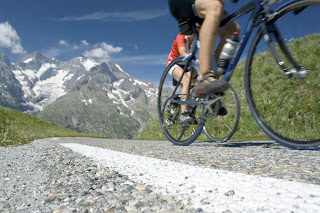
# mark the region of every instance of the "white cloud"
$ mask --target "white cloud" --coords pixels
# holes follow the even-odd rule
[[[78,43],[72,43],[65,40],[61,40],[57,42],[59,45],[55,47],[51,47],[44,50],[43,51],[44,55],[48,57],[48,58],[60,56],[59,55],[69,54],[80,49],[81,50],[86,50],[90,48],[90,44],[85,40],[82,40]]]
[[[59,43],[61,46],[69,46],[69,43],[65,40],[60,40]]]
[[[119,53],[121,52],[123,48],[119,47],[115,47],[104,42],[96,44],[94,49],[88,50],[83,53],[84,56],[90,58],[95,58],[101,61],[106,61],[110,60],[110,54],[115,53]]]
[[[61,46],[70,47],[74,48],[72,49],[77,49],[81,47],[79,46],[89,46],[89,43],[85,40],[80,40],[82,41],[78,44],[70,44],[68,41],[64,40],[60,40],[59,43]]]
[[[89,14],[81,16],[70,16],[62,18],[59,20],[66,21],[76,21],[93,20],[114,21],[125,21],[123,22],[135,21],[148,20],[156,18],[163,16],[166,16],[168,13],[168,9],[159,9],[157,10],[147,10],[139,11],[119,12],[96,12]]]
[[[20,38],[17,33],[15,29],[7,22],[3,22],[5,23],[0,23],[0,48],[9,48],[13,54],[21,54],[26,52],[22,46],[21,43]]]
[[[81,44],[85,46],[89,46],[89,43],[85,40],[81,40]]]

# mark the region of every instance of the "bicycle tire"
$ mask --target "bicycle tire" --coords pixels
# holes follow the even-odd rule
[[[225,142],[231,138],[234,134],[236,131],[239,123],[240,117],[240,104],[238,96],[236,92],[232,86],[230,84],[230,87],[225,96],[223,99],[224,104],[227,110],[228,114],[224,116],[217,116],[213,119],[206,122],[203,128],[203,131],[212,142]]]
[[[275,23],[284,39],[280,40],[278,36],[274,32],[269,35],[279,44],[283,41],[298,64],[302,64],[308,70],[308,76],[305,78],[290,78],[284,75],[283,70],[276,64],[270,65],[275,61],[273,55],[263,51],[263,35],[262,30],[259,30],[254,39],[250,48],[245,66],[244,81],[246,100],[253,117],[258,126],[265,132],[268,137],[284,146],[294,149],[320,149],[320,100],[319,96],[320,88],[320,65],[319,60],[315,58],[320,56],[320,34],[308,34],[308,30],[313,29],[319,24],[315,23],[320,19],[320,0],[306,0],[302,1],[293,1],[285,5],[276,11],[273,18],[268,23]],[[303,38],[293,39],[298,28],[295,28],[292,35],[286,31],[290,29],[284,25],[290,23],[295,23],[296,26],[300,26],[299,21],[303,22],[301,26],[306,27],[307,24],[312,25],[303,17],[310,16],[315,13],[313,27],[305,30]],[[290,57],[285,60],[285,49],[280,45],[275,48],[280,52],[285,64],[290,64]],[[290,19],[295,19],[295,22],[290,22]],[[312,45],[313,40],[316,45]]]
[[[187,126],[178,122],[176,117],[174,117],[173,121],[168,121],[171,114],[166,115],[167,105],[174,107],[170,102],[173,98],[179,97],[179,88],[175,94],[169,94],[168,96],[169,92],[173,92],[172,77],[169,73],[170,69],[175,65],[182,65],[186,66],[186,61],[183,60],[183,57],[178,57],[171,62],[166,68],[161,78],[159,86],[157,104],[158,115],[161,128],[167,139],[175,145],[186,146],[190,144],[195,141],[201,132],[202,131],[205,120],[197,116],[197,124],[191,124]],[[194,67],[193,61],[189,63],[188,66]],[[180,115],[180,105],[178,109],[172,109],[177,110]],[[175,128],[170,129],[169,127],[173,127],[173,126],[179,130],[173,129]]]

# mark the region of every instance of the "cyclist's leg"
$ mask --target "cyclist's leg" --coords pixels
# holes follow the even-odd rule
[[[181,91],[181,99],[186,99],[189,93],[189,88],[190,76],[190,72],[186,72],[188,73],[184,74],[182,79],[181,82],[182,86]],[[173,70],[172,75],[175,80],[178,81],[180,80],[182,74],[183,74],[183,69],[179,66],[175,66],[177,67]],[[181,105],[181,112],[183,112],[187,111],[187,105]]]
[[[200,32],[200,41],[201,45],[199,53],[200,67],[200,76],[211,70],[211,58],[214,53],[214,49],[219,26],[224,10],[224,6],[222,2],[218,0],[195,0],[195,8],[198,16],[204,19]]]
[[[181,24],[180,29],[184,29],[181,26],[183,26],[181,21],[191,19],[204,19],[200,32],[200,41],[201,45],[199,54],[200,64],[200,71],[198,79],[200,83],[196,85],[194,90],[193,95],[199,97],[203,97],[209,94],[222,92],[228,89],[229,86],[227,82],[223,81],[218,81],[214,78],[214,74],[211,70],[212,65],[211,62],[211,57],[214,53],[214,48],[216,40],[217,32],[220,21],[223,14],[223,3],[218,0],[169,0],[169,7],[172,14]]]
[[[216,59],[218,59],[223,47],[226,42],[226,39],[230,37],[231,35],[235,33],[240,34],[240,26],[237,21],[232,21],[223,27],[218,29],[218,34],[220,38],[220,41],[215,51],[215,55]],[[223,17],[224,18],[228,16],[228,15],[226,12]]]
[[[218,80],[216,79],[212,70],[212,58],[214,54],[214,49],[219,26],[224,10],[224,6],[222,2],[218,0],[195,0],[195,7],[198,17],[204,19],[200,31],[200,43],[201,45],[199,53],[199,58],[200,64],[199,75],[198,79],[201,83],[197,84],[192,94],[197,97],[203,97],[210,94],[223,92],[227,90],[229,86],[226,81]]]

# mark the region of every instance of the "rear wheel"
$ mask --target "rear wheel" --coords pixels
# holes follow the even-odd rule
[[[298,149],[320,149],[320,143],[320,47],[320,27],[319,23],[320,17],[320,0],[314,0],[310,1],[297,1],[277,11],[275,17],[270,24],[275,23],[281,35],[277,35],[276,29],[269,35],[276,43],[275,47],[287,68],[291,71],[291,75],[285,75],[283,71],[274,59],[273,55],[268,50],[261,31],[259,31],[253,42],[249,53],[245,71],[245,86],[247,102],[251,112],[256,122],[263,131],[272,139],[288,147]],[[296,75],[295,71],[305,71],[306,75],[300,72],[301,75]],[[289,51],[293,58],[288,57]]]
[[[228,140],[232,137],[236,130],[237,129],[240,117],[240,105],[238,97],[235,90],[230,86],[230,87],[225,93],[222,100],[222,106],[226,108],[227,112],[227,114],[222,116],[222,115],[215,116],[213,120],[207,120],[203,129],[205,133],[210,140],[214,142],[224,142]]]
[[[172,77],[169,73],[170,69],[176,65],[184,67],[186,65],[186,61],[183,61],[183,58],[177,58],[170,63],[165,70],[161,79],[159,87],[158,96],[158,114],[161,127],[165,135],[169,141],[176,145],[188,145],[195,141],[201,132],[205,121],[200,118],[199,107],[189,106],[190,107],[194,107],[193,113],[194,119],[192,122],[185,123],[180,121],[181,111],[181,104],[174,102],[181,100],[181,91],[181,84],[174,86]],[[195,65],[191,61],[188,65],[188,70],[192,69],[196,69]],[[192,99],[189,94],[187,100],[191,100]]]

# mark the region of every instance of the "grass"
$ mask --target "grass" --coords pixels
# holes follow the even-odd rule
[[[287,136],[302,140],[307,136],[316,138],[320,138],[320,121],[319,117],[320,111],[320,95],[319,97],[320,73],[312,71],[320,71],[320,34],[314,34],[306,37],[293,40],[289,45],[289,48],[298,62],[304,65],[310,70],[308,78],[304,80],[298,79],[290,80],[286,77],[284,77],[283,72],[275,62],[271,55],[266,52],[257,53],[254,58],[252,65],[252,73],[251,78],[254,83],[251,87],[258,110],[269,126],[280,131]],[[237,66],[230,83],[234,88],[237,93],[240,100],[241,112],[241,116],[239,126],[236,132],[231,140],[269,140],[256,124],[253,119],[246,103],[243,81],[243,74],[245,61],[241,61]],[[154,120],[148,125],[145,128],[135,139],[146,140],[167,140],[163,134],[158,120]],[[202,141],[209,140],[202,132],[198,139]],[[210,125],[215,125],[217,120],[213,120]],[[275,112],[282,116],[275,117]],[[228,110],[227,102],[226,106]]]
[[[52,123],[41,120],[33,116],[24,113],[0,106],[0,146],[12,146],[18,145],[25,144],[36,139],[55,137],[102,137],[102,136],[90,134],[81,134]]]

